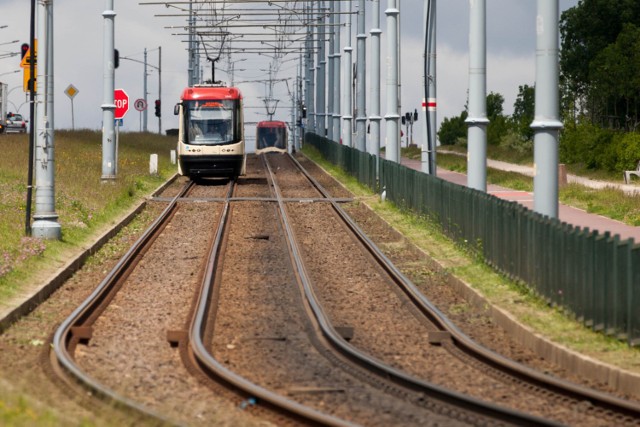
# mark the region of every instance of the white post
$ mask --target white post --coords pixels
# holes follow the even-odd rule
[[[158,173],[158,155],[156,154],[151,154],[150,157],[149,170],[150,174],[154,175]]]

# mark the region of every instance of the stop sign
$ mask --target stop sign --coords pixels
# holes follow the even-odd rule
[[[125,116],[129,109],[129,97],[127,93],[122,89],[114,89],[114,102],[116,107],[115,112],[114,119],[121,119]]]

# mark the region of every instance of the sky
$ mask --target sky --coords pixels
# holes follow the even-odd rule
[[[154,100],[159,99],[158,61],[160,46],[162,50],[161,76],[162,130],[177,127],[177,117],[173,115],[173,107],[187,83],[187,53],[184,38],[171,34],[180,31],[172,27],[185,25],[184,18],[157,17],[153,15],[170,13],[164,6],[141,5],[136,0],[114,0],[115,22],[115,46],[121,55],[120,67],[116,70],[115,87],[125,89],[132,103],[143,96],[144,68],[138,61],[143,61],[146,48],[149,67],[147,80],[148,130],[158,133],[158,121],[154,114]],[[70,129],[72,125],[72,101],[64,92],[72,84],[79,91],[73,100],[73,122],[76,128],[101,129],[103,94],[103,14],[107,0],[52,0],[54,13],[54,95],[55,109],[54,124],[56,129]],[[519,85],[535,85],[535,36],[536,0],[487,0],[487,92],[498,92],[505,97],[504,109],[506,114],[512,113]],[[445,0],[437,3],[437,73],[438,123],[446,117],[457,116],[464,108],[467,96],[469,60],[469,0]],[[9,84],[9,109],[28,115],[28,104],[22,88],[22,71],[19,67],[20,56],[4,58],[2,53],[19,52],[21,43],[29,41],[30,2],[23,0],[0,0],[0,81]],[[422,98],[423,0],[401,0],[402,113],[420,108]],[[234,80],[245,96],[246,121],[265,120],[266,114],[262,98],[268,94],[264,83],[250,83],[268,76],[269,58],[253,54],[236,63]],[[280,99],[274,119],[289,121],[291,116],[288,86],[279,82],[274,88],[274,97]],[[382,116],[386,113],[385,92],[386,0],[381,0],[382,58]],[[297,59],[286,60],[280,67],[278,78],[289,79],[289,88],[293,88],[293,81],[298,65]],[[132,107],[124,118],[123,130],[136,131],[141,129],[141,114]],[[222,63],[216,71],[216,78],[231,82]],[[578,0],[560,0],[560,12],[578,4]],[[367,34],[371,28],[371,1],[367,0]],[[420,139],[420,118],[414,127],[414,139]],[[208,77],[212,73],[207,64],[202,73]],[[347,31],[343,29],[342,40],[345,44]],[[356,33],[354,16],[352,34]],[[372,57],[368,49],[367,60]]]

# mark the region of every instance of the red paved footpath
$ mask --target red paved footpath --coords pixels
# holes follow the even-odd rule
[[[590,214],[583,210],[560,204],[559,207],[559,219],[567,223],[584,228],[588,227],[591,230],[597,230],[601,233],[608,231],[613,235],[618,234],[623,239],[633,238],[635,242],[640,243],[640,227],[630,226],[618,221],[595,214]],[[533,210],[533,193],[509,189],[495,185],[487,185],[487,193],[509,200],[517,202]],[[467,176],[460,173],[438,168],[437,173],[438,177],[457,184],[467,186]],[[402,158],[402,164],[407,167],[417,170],[421,170],[421,161]],[[502,162],[488,162],[489,166],[503,169],[502,165],[508,165]],[[606,183],[606,185],[615,186],[622,188],[624,186],[613,183]],[[639,197],[636,192],[635,197]],[[525,170],[523,173],[528,174]],[[572,181],[571,176],[569,181]]]

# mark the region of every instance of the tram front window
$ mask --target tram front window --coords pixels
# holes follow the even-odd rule
[[[185,117],[189,131],[189,140],[191,144],[223,144],[235,141],[233,122],[234,116],[234,101],[224,101],[193,101],[188,104],[187,113]]]

